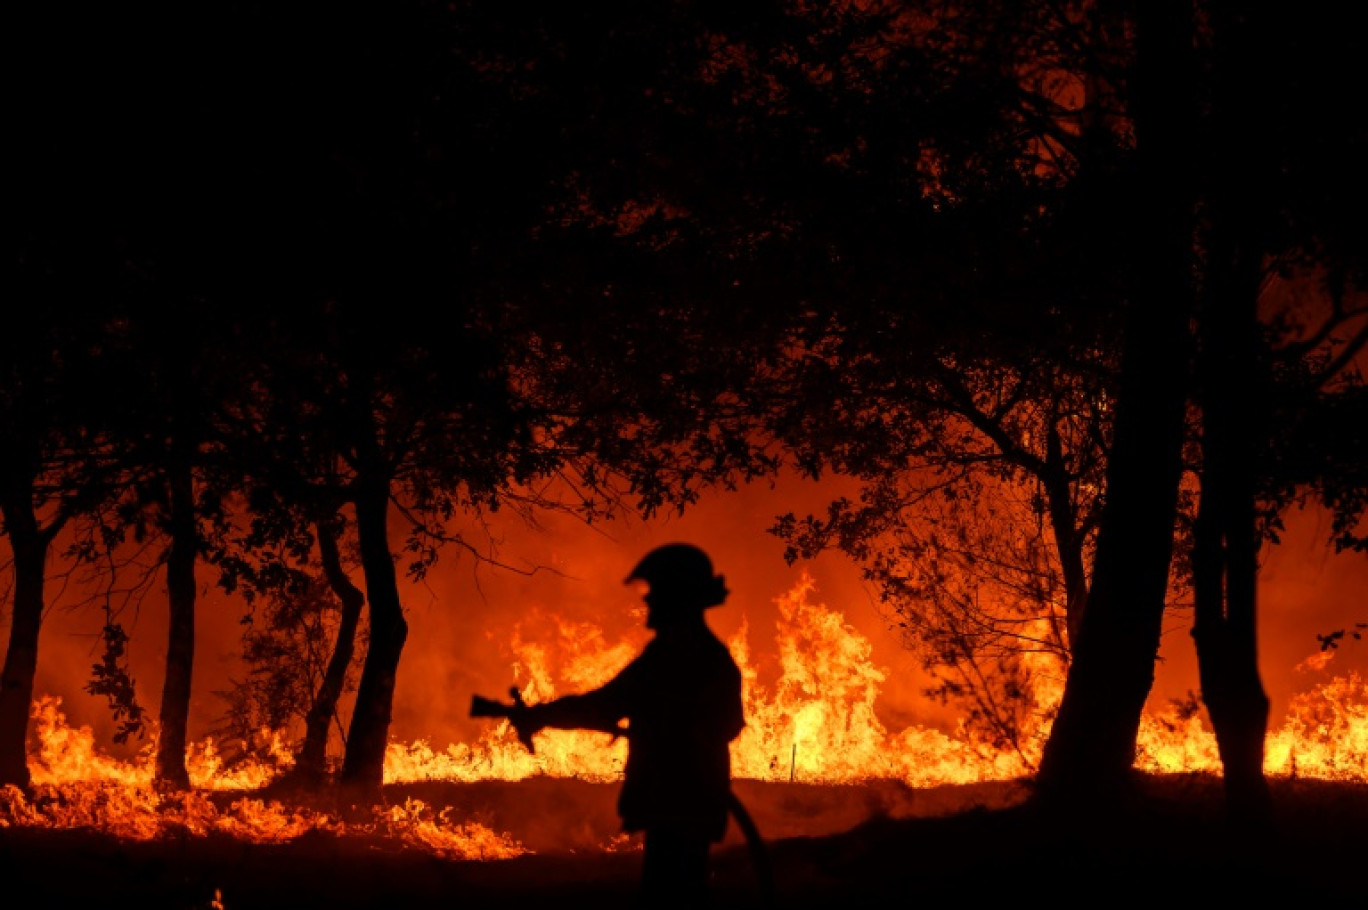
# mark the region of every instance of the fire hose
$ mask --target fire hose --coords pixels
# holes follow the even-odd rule
[[[770,910],[776,906],[776,892],[771,863],[765,843],[752,817],[733,790],[728,788],[726,802],[729,813],[743,834],[762,895],[762,906]],[[498,717],[514,720],[514,728],[519,740],[530,753],[535,753],[531,733],[517,725],[515,712],[527,707],[516,686],[509,689],[514,704],[508,705],[477,695],[473,696],[470,717]],[[617,737],[628,735],[628,730],[615,726],[601,731]]]
[[[777,896],[768,852],[760,833],[752,818],[733,790],[729,789],[727,796],[728,809],[744,836],[750,855],[753,868],[759,881],[764,907],[772,909],[776,906]]]

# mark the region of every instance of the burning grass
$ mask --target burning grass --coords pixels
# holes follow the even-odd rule
[[[1274,781],[1277,825],[1255,837],[1223,823],[1219,779],[1203,774],[1144,776],[1142,797],[1114,815],[1080,819],[1050,818],[1019,799],[1019,788],[1002,783],[922,789],[900,794],[890,785],[800,785],[740,781],[740,795],[761,822],[778,890],[776,908],[791,910],[826,907],[999,903],[1021,900],[1047,888],[1052,905],[1088,907],[1124,898],[1126,905],[1194,906],[1232,900],[1331,902],[1332,907],[1362,903],[1361,860],[1368,847],[1368,785],[1283,778]],[[147,910],[221,907],[225,910],[302,910],[374,907],[433,908],[628,907],[639,871],[640,855],[631,850],[569,850],[526,853],[492,862],[437,855],[379,835],[361,836],[314,830],[287,842],[247,842],[224,830],[132,841],[94,830],[13,826],[0,829],[0,873],[10,894],[41,895],[41,906],[134,906]],[[535,803],[557,815],[587,811],[591,825],[611,813],[612,784],[547,778],[511,783],[390,785],[386,800],[399,806],[420,787],[432,806],[518,798],[529,813]],[[729,840],[715,849],[717,910],[763,906],[746,846]],[[867,817],[840,830],[798,835],[803,820],[838,824],[881,806],[896,810]]]
[[[602,734],[547,730],[538,735],[536,754],[525,751],[506,722],[491,724],[476,741],[437,748],[424,741],[390,744],[382,800],[366,817],[342,816],[321,797],[282,793],[272,784],[292,762],[285,736],[271,732],[256,760],[228,764],[212,741],[195,744],[188,757],[192,791],[163,794],[153,785],[152,743],[135,762],[118,761],[101,753],[89,729],[68,726],[57,698],[35,702],[32,792],[0,791],[0,837],[10,871],[21,878],[63,852],[76,850],[97,866],[62,884],[75,892],[124,876],[126,866],[152,881],[141,905],[210,906],[214,889],[223,888],[225,906],[274,906],[272,887],[288,895],[298,883],[282,869],[293,862],[325,883],[278,906],[357,906],[351,898],[395,888],[420,906],[425,893],[510,894],[547,896],[557,888],[602,896],[631,890],[640,843],[618,831],[615,802],[626,746]],[[858,890],[864,880],[917,892],[898,869],[920,869],[940,882],[951,869],[990,876],[966,859],[942,855],[942,840],[964,828],[963,850],[1010,866],[1018,850],[1032,856],[1042,836],[1056,839],[1054,850],[1096,852],[1098,835],[1022,814],[1032,753],[1049,730],[1044,719],[1017,753],[992,749],[962,731],[885,728],[874,708],[885,673],[870,663],[870,645],[837,612],[816,601],[807,578],[778,600],[777,667],[762,685],[745,626],[729,645],[743,670],[748,727],[733,749],[735,788],[780,856],[786,857],[795,906],[827,889]],[[1266,769],[1282,797],[1290,834],[1279,840],[1285,855],[1308,865],[1318,860],[1306,844],[1319,844],[1327,862],[1368,828],[1368,685],[1351,673],[1295,698],[1284,724],[1269,733]],[[1143,831],[1174,838],[1194,855],[1156,861],[1181,866],[1200,855],[1235,864],[1248,857],[1226,852],[1236,840],[1218,829],[1219,769],[1215,743],[1197,713],[1174,712],[1144,717],[1136,766],[1163,791],[1136,819],[1110,821],[1108,835],[1144,854]],[[610,677],[636,650],[630,643],[611,642],[599,630],[565,626],[559,653],[543,641],[516,641],[518,682],[531,702],[594,686]],[[718,850],[738,896],[754,885],[744,872],[745,845],[734,826]],[[873,860],[890,843],[903,843],[904,856]],[[1043,685],[1030,696],[1044,706],[1058,696]],[[186,870],[181,884],[156,878],[178,868]],[[1170,816],[1183,818],[1176,833],[1163,830]],[[1043,869],[1061,858],[1037,856]],[[1199,830],[1208,842],[1184,840]]]

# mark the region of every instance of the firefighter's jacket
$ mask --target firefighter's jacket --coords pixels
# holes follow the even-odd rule
[[[703,623],[660,631],[634,660],[608,683],[587,693],[567,696],[525,709],[533,726],[611,730],[625,720],[629,745],[618,809],[625,832],[668,826],[704,834],[712,841],[721,841],[726,829],[730,783],[730,743],[745,728],[740,671],[725,645]]]

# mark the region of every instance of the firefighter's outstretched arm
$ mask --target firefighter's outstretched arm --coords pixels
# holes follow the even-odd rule
[[[621,723],[627,712],[616,707],[611,698],[605,696],[601,689],[580,695],[569,695],[544,704],[528,707],[527,714],[529,722],[539,730],[546,727],[562,729],[578,729],[609,733],[615,736],[626,734],[626,729]]]
[[[566,696],[538,705],[526,705],[516,688],[511,689],[512,703],[497,702],[477,695],[472,698],[471,717],[505,717],[510,720],[520,740],[529,751],[533,751],[532,736],[544,728],[582,729],[609,733],[616,737],[628,734],[621,721],[627,716],[627,698],[630,693],[630,682],[621,675],[599,688],[583,694]]]
[[[535,752],[532,736],[541,729],[534,723],[529,715],[529,710],[516,686],[510,688],[511,703],[500,702],[480,695],[473,695],[470,713],[470,717],[487,717],[506,718],[510,720],[520,741],[531,752]]]

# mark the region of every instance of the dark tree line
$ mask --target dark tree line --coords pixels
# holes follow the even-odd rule
[[[343,612],[310,682],[297,770],[311,786],[325,779],[327,737],[356,647],[363,649],[339,780],[362,803],[380,786],[395,680],[407,633],[397,579],[429,571],[443,552],[496,560],[486,545],[452,535],[453,520],[495,509],[563,509],[595,521],[621,509],[686,508],[706,487],[760,478],[783,464],[860,478],[863,499],[776,523],[795,559],[834,546],[863,562],[947,686],[1007,742],[1020,653],[1045,648],[1069,673],[1037,774],[1041,795],[1081,805],[1124,792],[1171,591],[1191,589],[1203,696],[1220,743],[1232,808],[1251,820],[1269,815],[1261,761],[1268,706],[1257,673],[1257,552],[1290,502],[1316,495],[1335,511],[1341,546],[1361,546],[1362,457],[1363,396],[1346,362],[1364,343],[1362,122],[1329,89],[1353,80],[1354,34],[1333,9],[1193,3],[722,4],[392,3],[372,9],[240,3],[143,15],[108,9],[78,21],[30,12],[23,150],[0,420],[0,507],[14,578],[0,714],[0,782],[27,783],[24,743],[46,578],[58,558],[93,560],[155,541],[173,618],[158,719],[158,780],[182,787],[197,593],[208,578],[255,603],[334,597]],[[1326,306],[1300,335],[1259,307],[1263,287],[1277,275],[1298,277]],[[51,542],[77,520],[86,545],[55,555]],[[991,584],[991,611],[969,611]]]

